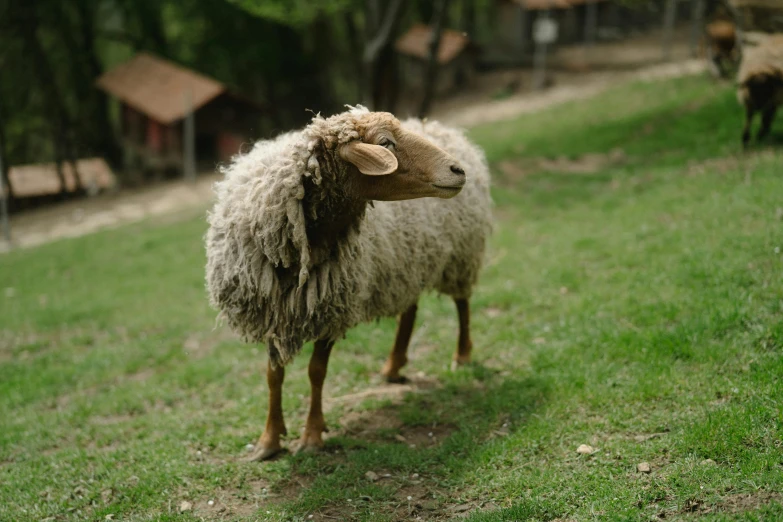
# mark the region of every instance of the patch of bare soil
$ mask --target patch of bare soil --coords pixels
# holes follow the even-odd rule
[[[783,500],[783,495],[776,492],[762,491],[758,491],[753,493],[745,493],[732,495],[725,497],[719,505],[722,511],[737,513],[754,510],[766,505]]]
[[[525,158],[501,161],[497,166],[508,181],[516,181],[530,174],[542,172],[569,174],[595,174],[607,168],[623,165],[627,162],[627,156],[622,149],[617,148],[607,153],[591,153],[573,159],[563,156],[555,158]]]
[[[11,218],[12,243],[15,248],[26,248],[63,238],[80,236],[104,229],[142,220],[150,217],[171,216],[189,209],[205,207],[213,197],[212,184],[220,178],[217,174],[200,175],[195,183],[187,183],[180,181],[154,185],[138,189],[103,194],[96,197],[72,201],[15,215]],[[0,252],[8,246],[0,243]]]
[[[242,488],[232,489],[216,489],[206,496],[200,495],[196,498],[183,488],[179,490],[175,496],[177,512],[190,512],[199,519],[212,521],[223,520],[235,520],[239,518],[251,517],[259,512],[263,513],[264,507],[278,501],[285,496],[274,492],[271,484],[266,480],[259,478],[253,478],[243,484]]]
[[[555,78],[555,86],[545,91],[520,92],[504,99],[487,100],[485,92],[482,100],[456,98],[438,106],[432,117],[449,124],[465,127],[505,120],[525,114],[537,112],[552,106],[572,101],[584,100],[628,81],[647,81],[674,78],[706,71],[706,61],[698,59],[682,61],[644,66],[640,66],[634,70],[607,71],[573,74],[557,74]]]
[[[685,505],[681,508],[680,513],[687,514],[701,515],[712,513],[729,513],[736,514],[755,510],[772,503],[783,501],[783,497],[780,493],[761,490],[750,493],[742,493],[725,496],[720,501],[715,504],[707,504],[700,500],[695,499],[686,501]]]
[[[341,429],[336,434],[348,436],[362,440],[370,440],[401,443],[413,448],[427,448],[437,446],[457,429],[453,424],[438,424],[411,426],[406,425],[400,420],[394,407],[385,407],[379,409],[359,412],[351,411],[342,416],[340,423]]]
[[[670,78],[703,72],[707,66],[704,59],[682,60],[687,54],[687,38],[680,38],[674,47],[673,62],[655,63],[660,57],[660,40],[652,34],[615,43],[597,45],[590,55],[582,56],[585,50],[563,48],[558,51],[562,56],[552,58],[561,62],[561,70],[554,74],[555,86],[547,91],[520,91],[519,86],[530,84],[532,73],[528,68],[480,75],[479,84],[463,93],[437,102],[431,118],[453,125],[465,127],[502,120],[542,110],[551,106],[571,101],[587,99],[622,82]],[[162,221],[170,221],[192,214],[194,210],[206,208],[213,195],[211,185],[221,177],[216,174],[200,175],[196,183],[190,184],[180,181],[113,193],[66,203],[13,216],[11,223],[14,248],[25,248],[62,238],[79,236],[152,217]],[[5,243],[0,243],[0,252],[9,248]],[[402,106],[398,114],[404,118],[406,111]],[[498,96],[499,88],[510,95]],[[569,167],[579,169],[585,166]]]
[[[439,381],[420,372],[414,376],[409,378],[408,382],[401,384],[384,383],[374,386],[368,388],[359,392],[335,397],[328,398],[324,400],[324,410],[328,411],[335,407],[341,407],[347,410],[353,409],[366,399],[388,399],[397,404],[408,393],[415,393],[439,387],[440,385]]]
[[[240,338],[228,328],[224,326],[219,326],[209,331],[196,331],[191,333],[183,342],[183,349],[185,353],[189,358],[198,360],[211,354],[214,348],[225,341],[236,340]]]
[[[706,160],[693,162],[688,165],[687,175],[692,176],[716,174],[723,174],[729,172],[740,170],[749,170],[756,166],[760,161],[766,161],[781,157],[778,151],[769,149],[740,155],[715,158],[711,158]]]

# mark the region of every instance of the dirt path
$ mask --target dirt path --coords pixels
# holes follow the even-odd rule
[[[220,178],[217,174],[201,175],[195,183],[171,182],[133,190],[126,190],[68,202],[49,207],[21,213],[12,217],[11,222],[12,240],[13,248],[27,248],[63,238],[76,237],[91,233],[96,231],[163,215],[175,217],[179,214],[191,215],[196,211],[205,209],[212,197],[212,184]],[[8,246],[0,241],[0,251],[7,250]]]
[[[695,74],[706,70],[705,61],[696,59],[679,62],[655,65],[638,70],[621,72],[600,72],[583,74],[562,83],[558,86],[539,93],[522,93],[502,100],[488,101],[462,107],[447,107],[434,114],[433,118],[456,126],[469,127],[515,117],[520,115],[539,111],[551,106],[571,101],[586,99],[610,88],[629,81],[663,79]]]
[[[197,183],[173,182],[70,202],[13,216],[11,222],[13,248],[26,248],[63,238],[85,235],[99,230],[158,216],[192,215],[207,208],[212,198],[212,184],[220,178],[217,174],[199,176]],[[556,86],[540,93],[523,92],[502,100],[487,101],[486,96],[451,100],[440,105],[433,114],[433,118],[458,126],[465,127],[511,118],[523,114],[535,112],[557,104],[588,98],[626,81],[670,78],[697,73],[705,70],[704,60],[688,60],[678,62],[655,65],[638,70],[621,72],[613,71],[576,74],[559,78]],[[0,240],[0,253],[10,247]]]

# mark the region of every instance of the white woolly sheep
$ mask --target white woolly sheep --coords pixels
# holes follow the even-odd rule
[[[401,123],[392,115],[358,107],[326,119],[318,116],[301,131],[286,133],[273,140],[258,142],[250,152],[236,158],[224,171],[225,179],[216,184],[217,201],[208,218],[206,278],[210,299],[227,323],[248,342],[266,342],[268,354],[269,409],[266,426],[249,460],[266,460],[281,450],[280,437],[286,433],[281,404],[284,367],[308,341],[316,341],[309,365],[311,404],[299,450],[320,448],[325,427],[321,405],[321,392],[331,348],[353,325],[383,317],[400,316],[395,344],[381,372],[389,382],[400,382],[420,294],[432,290],[454,298],[459,315],[459,336],[453,364],[469,363],[472,346],[469,329],[469,298],[483,261],[486,240],[491,228],[489,175],[484,154],[458,131],[435,122],[409,120]]]
[[[778,106],[783,105],[783,35],[765,35],[756,46],[744,46],[743,55],[737,79],[738,88],[737,92],[738,100],[745,107],[746,117],[742,137],[743,146],[747,147],[751,137],[751,125],[756,112],[762,112],[762,122],[756,140],[762,140],[770,131]]]

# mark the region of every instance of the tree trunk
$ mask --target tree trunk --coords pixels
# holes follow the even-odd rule
[[[336,101],[336,97],[332,88],[331,75],[333,69],[327,65],[331,63],[339,56],[339,51],[333,43],[335,39],[332,31],[331,20],[322,14],[316,17],[309,31],[315,43],[315,49],[314,51],[315,61],[321,68],[322,74],[318,74],[315,80],[317,83],[317,89],[321,93],[320,105],[319,109],[330,111],[340,106]]]
[[[391,42],[401,16],[404,0],[389,0],[385,10],[381,10],[381,0],[367,0],[366,4],[367,40],[362,60],[364,72],[363,81],[363,103],[372,110],[378,110],[383,104],[382,93],[389,88],[393,92],[397,87],[383,85],[384,75],[379,74],[384,68],[393,66],[393,64],[379,64],[384,53],[393,52]]]
[[[463,0],[462,11],[462,30],[469,35],[472,39],[475,28],[475,18],[476,14],[475,9],[474,0]]]
[[[7,200],[11,200],[14,197],[13,192],[13,188],[9,176],[10,165],[8,160],[6,136],[5,131],[5,122],[2,107],[0,107],[0,176],[2,176],[3,185],[7,194]]]
[[[363,77],[364,73],[361,58],[362,52],[360,39],[353,10],[349,9],[342,13],[348,41],[350,57],[356,78],[356,93],[357,99],[361,99],[362,93]]]
[[[666,0],[664,10],[663,33],[663,59],[666,61],[670,61],[672,54],[672,43],[674,27],[676,20],[676,14],[677,0]]]
[[[93,106],[91,124],[95,129],[95,144],[101,155],[114,167],[120,166],[122,158],[122,152],[118,142],[109,117],[109,97],[103,90],[95,88],[93,83],[104,71],[96,46],[96,35],[95,12],[90,10],[84,2],[76,2],[81,36],[81,53],[86,65],[87,80],[89,85]]]
[[[699,46],[704,28],[704,22],[706,6],[705,0],[694,0],[692,8],[691,33],[690,38],[691,56],[695,58],[699,53]]]
[[[429,47],[429,54],[426,72],[424,91],[424,96],[418,112],[419,118],[424,118],[429,113],[434,95],[437,78],[438,54],[443,26],[447,8],[448,0],[437,0],[434,8]]]
[[[54,147],[61,185],[61,192],[65,193],[67,189],[61,167],[62,160],[66,159],[73,165],[77,191],[81,189],[80,178],[76,170],[74,148],[69,132],[70,122],[55,76],[38,36],[39,19],[35,0],[28,0],[20,5],[25,6],[19,10],[19,18],[17,27],[21,34],[25,45],[32,59],[31,66],[46,94],[49,115],[52,121],[52,130],[55,143]]]
[[[132,0],[132,4],[138,21],[142,38],[149,41],[153,51],[163,56],[168,56],[169,52],[168,40],[165,34],[164,26],[161,15],[162,3],[158,0]]]

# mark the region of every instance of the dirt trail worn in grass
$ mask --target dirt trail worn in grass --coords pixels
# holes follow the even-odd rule
[[[62,204],[55,207],[23,213],[11,221],[14,247],[25,248],[67,237],[76,237],[99,230],[145,219],[181,215],[187,217],[194,211],[204,209],[212,197],[211,185],[220,178],[214,174],[201,176],[196,184],[177,182]],[[693,60],[684,62],[651,66],[632,72],[607,72],[585,73],[577,82],[556,87],[542,93],[525,93],[500,101],[474,101],[469,105],[458,108],[451,107],[445,112],[436,112],[432,117],[463,127],[507,119],[523,114],[527,114],[571,101],[587,99],[609,88],[628,81],[672,78],[705,70],[703,61]],[[0,244],[0,252],[7,246]]]
[[[619,86],[583,102],[566,103],[520,118],[474,127],[469,133],[486,151],[492,167],[497,221],[486,266],[471,302],[475,364],[452,372],[448,364],[457,342],[453,302],[430,295],[420,300],[407,374],[413,383],[399,389],[382,384],[378,373],[393,341],[396,322],[387,320],[355,327],[333,350],[324,390],[329,435],[323,453],[285,456],[262,465],[239,460],[261,432],[266,406],[264,347],[242,343],[216,324],[204,291],[203,215],[179,221],[139,223],[0,255],[0,520],[129,520],[352,521],[467,520],[486,522],[517,520],[783,520],[783,326],[783,182],[779,147],[741,153],[738,133],[742,122],[731,87],[697,76]],[[291,446],[302,429],[308,403],[308,345],[286,370],[283,403]],[[783,144],[783,129],[775,127],[772,144]]]

